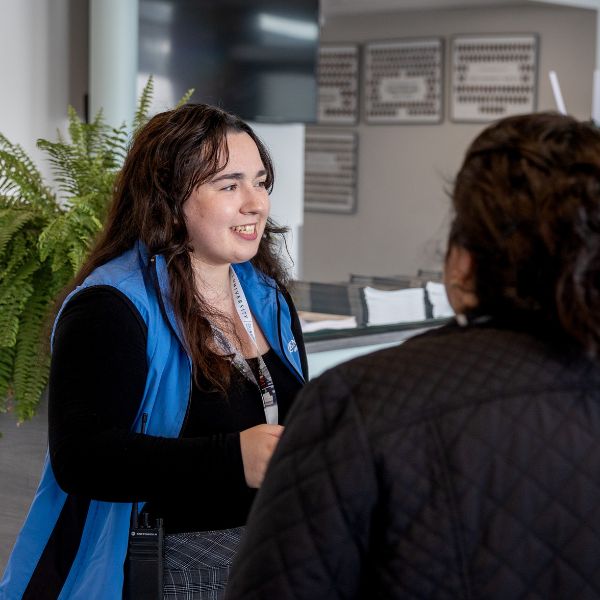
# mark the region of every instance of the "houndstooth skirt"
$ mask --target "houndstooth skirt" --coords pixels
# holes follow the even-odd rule
[[[164,547],[163,600],[220,600],[223,596],[232,562],[235,556],[244,527],[213,531],[184,533],[165,536]]]

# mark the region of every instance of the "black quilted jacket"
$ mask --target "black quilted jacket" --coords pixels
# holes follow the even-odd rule
[[[530,333],[490,324],[460,329],[455,324],[410,340],[402,346],[365,356],[331,370],[307,386],[297,401],[252,513],[230,582],[227,599],[314,600],[329,598],[558,599],[574,600],[600,598],[600,367],[560,344],[548,344]]]

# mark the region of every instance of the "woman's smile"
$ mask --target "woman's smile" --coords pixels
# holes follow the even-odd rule
[[[251,224],[243,225],[236,226],[231,228],[233,232],[244,240],[253,241],[257,239],[257,226],[255,222]]]

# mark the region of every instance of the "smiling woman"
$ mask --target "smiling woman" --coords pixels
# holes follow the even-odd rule
[[[266,184],[267,174],[256,144],[247,133],[228,133],[226,139],[228,159],[224,170],[194,190],[183,206],[194,262],[195,272],[199,272],[203,280],[207,275],[207,271],[220,266],[249,260],[256,255],[269,213],[270,203]]]
[[[269,194],[266,188],[267,172],[256,143],[246,132],[228,132],[224,142],[228,154],[222,158],[223,166],[215,175],[195,188],[183,205],[183,211],[189,239],[189,248],[196,287],[204,298],[219,314],[212,317],[224,333],[229,329],[230,341],[237,343],[244,355],[249,356],[256,354],[254,346],[262,353],[268,351],[269,345],[259,326],[255,327],[255,340],[250,340],[241,321],[235,317],[229,274],[231,265],[250,260],[256,255],[265,230],[270,208]]]
[[[119,176],[109,219],[100,239],[62,301],[55,325],[49,395],[49,434],[50,456],[39,491],[0,584],[0,597],[50,599],[87,596],[95,589],[95,598],[186,598],[220,597],[250,508],[283,428],[281,424],[306,376],[306,359],[296,312],[284,286],[287,277],[277,259],[276,238],[285,231],[269,221],[269,195],[273,182],[273,167],[267,151],[250,127],[236,116],[200,103],[157,115],[138,132]],[[140,548],[130,540],[158,540]],[[164,570],[159,542],[164,531]],[[131,508],[143,503],[142,516]]]

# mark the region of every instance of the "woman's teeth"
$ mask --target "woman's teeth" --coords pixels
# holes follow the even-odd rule
[[[246,234],[251,234],[255,233],[256,229],[256,225],[252,225],[237,226],[232,228],[234,231]]]

